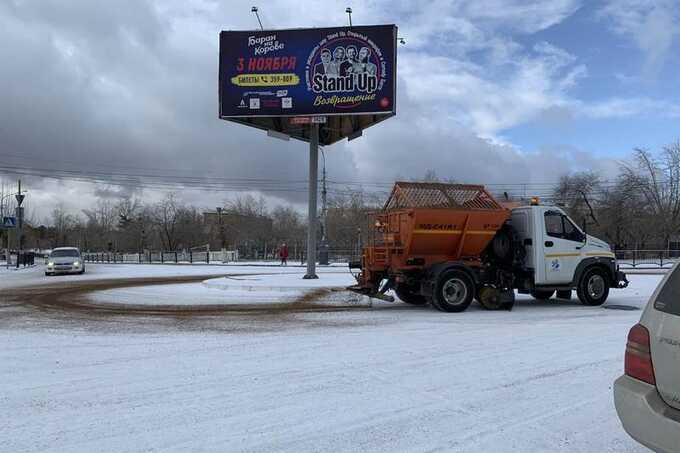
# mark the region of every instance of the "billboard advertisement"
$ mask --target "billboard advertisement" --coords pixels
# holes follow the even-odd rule
[[[395,25],[256,31],[224,31],[220,33],[219,86],[219,106],[221,118],[377,114],[393,114],[395,110],[396,80],[396,50],[397,29]]]

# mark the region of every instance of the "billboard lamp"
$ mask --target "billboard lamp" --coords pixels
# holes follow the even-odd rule
[[[352,9],[351,7],[347,7],[345,11],[348,14],[349,18],[349,26],[352,27],[352,19],[351,15],[352,13]]]
[[[260,26],[260,29],[264,31],[263,26],[258,13],[258,7],[256,6],[252,6],[251,11],[252,12],[254,13],[257,19]]]

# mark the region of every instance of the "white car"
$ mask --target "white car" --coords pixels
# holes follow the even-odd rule
[[[70,247],[54,248],[48,258],[47,267],[44,275],[67,274],[83,274],[85,271],[85,266],[78,248]]]
[[[617,412],[625,430],[637,441],[658,452],[680,452],[680,268],[677,263],[660,283],[643,312],[640,322],[629,331],[625,357],[625,374],[616,380],[614,386],[614,399]]]

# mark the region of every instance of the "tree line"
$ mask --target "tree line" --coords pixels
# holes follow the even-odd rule
[[[283,243],[288,244],[292,260],[300,257],[305,249],[307,218],[291,205],[268,206],[264,198],[246,194],[226,200],[221,215],[184,203],[175,193],[168,193],[161,200],[151,203],[132,197],[99,199],[95,206],[75,214],[67,212],[62,205],[54,206],[47,227],[29,219],[24,248],[51,248],[70,245],[89,251],[140,252],[146,250],[175,251],[197,249],[219,250],[223,245],[230,250],[238,250],[242,257],[274,257],[277,249]],[[595,171],[583,171],[562,176],[557,184],[542,193],[545,202],[559,205],[588,233],[606,240],[616,249],[680,249],[680,142],[663,147],[657,154],[644,149],[635,149],[631,159],[619,163],[616,177],[607,179]],[[358,255],[361,244],[366,244],[370,230],[367,213],[379,209],[385,201],[386,193],[378,194],[359,189],[342,191],[329,197],[325,221],[320,217],[319,240],[326,234],[332,254],[350,257]],[[434,171],[427,171],[422,181],[441,181]],[[529,200],[514,199],[524,204]],[[513,196],[504,195],[512,202]]]
[[[680,142],[665,146],[656,154],[644,149],[635,149],[631,160],[619,163],[617,176],[612,180],[606,180],[596,172],[586,171],[564,176],[560,180],[552,195],[555,202],[563,206],[574,220],[589,233],[606,240],[616,249],[654,250],[680,249]]]
[[[220,250],[223,243],[228,250],[239,250],[240,256],[250,258],[275,257],[278,249],[284,242],[288,245],[292,259],[301,258],[306,245],[307,218],[291,205],[278,205],[270,208],[262,197],[257,198],[249,194],[235,197],[225,201],[221,214],[184,203],[175,193],[169,193],[155,203],[145,203],[138,198],[99,199],[94,207],[75,214],[67,212],[61,204],[52,209],[48,228],[43,227],[41,248],[75,245],[86,251],[140,252],[146,250],[174,251],[196,249]],[[379,199],[360,190],[329,197],[326,222],[320,218],[319,241],[323,235],[323,226],[327,224],[326,236],[330,239],[331,253],[343,255],[356,254],[360,234],[366,234],[366,213],[378,207]],[[27,239],[27,248],[34,248],[41,240],[37,233]]]

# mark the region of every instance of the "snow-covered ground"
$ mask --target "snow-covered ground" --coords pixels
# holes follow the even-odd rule
[[[627,330],[636,323],[641,313],[582,306],[575,301],[538,303],[522,295],[512,312],[488,312],[475,305],[462,314],[444,314],[428,308],[381,302],[354,310],[286,314],[284,320],[272,315],[248,317],[213,317],[211,328],[197,329],[185,322],[146,330],[142,324],[155,324],[153,316],[116,331],[117,317],[100,329],[72,324],[43,326],[37,313],[35,324],[1,322],[13,309],[0,303],[0,451],[363,451],[596,452],[645,451],[622,430],[615,412],[611,392],[612,381],[621,374]],[[91,265],[86,275],[45,278],[41,267],[0,274],[0,284],[3,288],[76,280],[171,275],[244,274],[272,272],[272,268],[204,266]],[[219,301],[225,291],[196,283],[135,288],[126,299],[137,303],[161,288],[163,303],[186,299]],[[642,307],[662,275],[632,275],[628,290],[612,290],[609,303]],[[329,282],[340,280],[342,269],[320,269]],[[277,268],[275,272],[304,274],[304,268]],[[293,277],[271,277],[273,286]]]
[[[294,266],[255,266],[247,265],[241,266],[216,264],[212,265],[202,264],[170,264],[166,265],[156,264],[88,264],[86,266],[86,273],[82,275],[58,275],[49,277],[44,275],[45,265],[39,265],[27,268],[11,269],[0,268],[0,288],[26,286],[41,284],[115,278],[141,278],[166,276],[205,275],[247,274],[260,273],[274,274],[283,273],[299,274],[303,275],[305,268]],[[317,266],[317,273],[322,276],[327,273],[350,273],[346,265],[344,266]]]
[[[124,304],[167,305],[208,305],[293,303],[306,295],[314,294],[319,288],[336,290],[321,299],[323,303],[332,304],[334,300],[346,303],[349,298],[353,304],[371,305],[368,298],[344,292],[338,295],[338,291],[357,282],[347,270],[336,269],[333,271],[327,270],[320,274],[321,278],[314,280],[304,280],[299,270],[293,273],[287,270],[272,275],[272,269],[263,269],[262,272],[270,272],[264,275],[237,275],[208,279],[199,283],[160,285],[113,289],[94,292],[87,298],[92,302]]]

